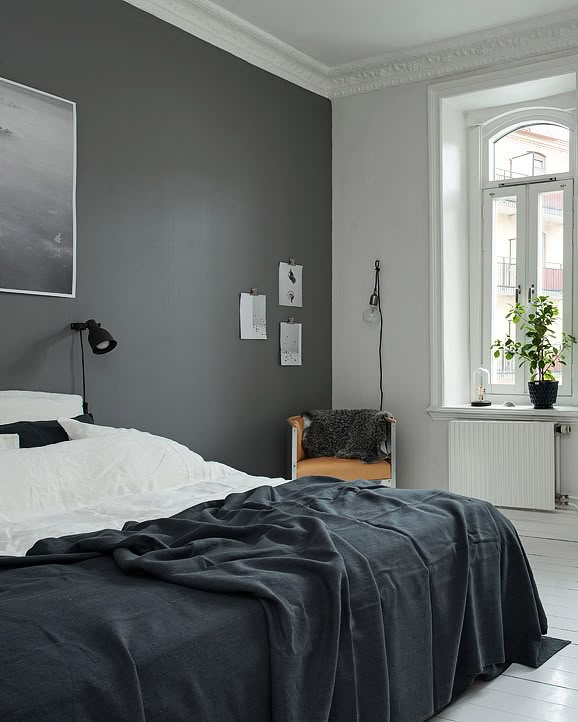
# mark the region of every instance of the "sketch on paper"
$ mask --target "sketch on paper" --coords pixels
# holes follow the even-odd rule
[[[75,297],[76,214],[75,209],[76,177],[76,107],[74,103],[0,78],[0,291],[18,293]]]
[[[282,322],[280,325],[280,357],[282,366],[298,366],[302,365],[302,324],[294,323],[286,323]]]
[[[302,288],[302,280],[303,266],[299,265],[281,262],[279,265],[279,305],[286,306],[303,307]]]
[[[241,339],[254,340],[267,340],[266,317],[266,296],[247,293],[241,293],[240,300],[240,335]]]

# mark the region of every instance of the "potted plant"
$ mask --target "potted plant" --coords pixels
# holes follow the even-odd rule
[[[531,300],[528,308],[517,302],[505,316],[520,328],[524,336],[523,341],[516,341],[508,335],[505,340],[496,340],[492,345],[495,357],[499,358],[503,352],[507,361],[517,357],[520,361],[520,366],[528,364],[531,376],[528,385],[530,399],[535,409],[551,409],[557,400],[558,384],[553,372],[556,364],[566,365],[566,353],[577,341],[573,335],[562,332],[560,342],[555,343],[555,327],[559,313],[557,305],[547,296],[538,296]]]

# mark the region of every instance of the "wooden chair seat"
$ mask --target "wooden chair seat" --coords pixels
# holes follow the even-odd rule
[[[369,464],[356,459],[344,459],[332,457],[318,457],[316,458],[305,458],[297,463],[297,478],[308,476],[327,476],[347,481],[366,480],[391,480],[391,464],[387,461],[378,462]]]

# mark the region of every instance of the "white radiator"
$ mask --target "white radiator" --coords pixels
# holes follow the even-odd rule
[[[499,506],[526,509],[555,510],[555,423],[545,422],[450,421],[449,426],[449,488],[452,492],[485,500]]]

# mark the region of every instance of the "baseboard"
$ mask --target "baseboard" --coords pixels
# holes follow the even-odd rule
[[[567,541],[578,542],[578,513],[573,510],[558,510],[551,512],[547,512],[520,510],[501,508],[501,512],[512,521],[516,529],[521,536]]]

